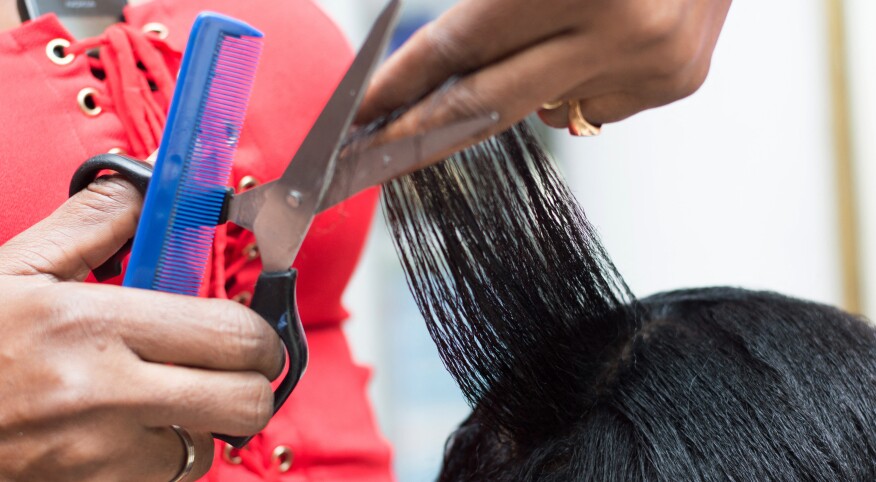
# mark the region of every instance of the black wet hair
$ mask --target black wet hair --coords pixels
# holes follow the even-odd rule
[[[443,361],[474,410],[448,441],[440,481],[461,481],[814,480],[876,480],[876,330],[867,321],[834,308],[770,293],[723,287],[677,291],[636,300],[614,268],[578,203],[529,127],[523,124],[439,164],[394,181],[384,188],[384,209],[408,282]]]

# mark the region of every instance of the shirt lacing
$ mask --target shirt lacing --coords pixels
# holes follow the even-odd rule
[[[130,147],[129,155],[144,159],[157,149],[166,120],[166,113],[170,104],[180,64],[181,54],[175,51],[165,42],[153,34],[145,33],[124,23],[117,23],[107,28],[102,35],[74,42],[66,49],[68,53],[78,55],[97,49],[98,57],[88,57],[92,71],[97,77],[105,80],[106,94],[97,93],[94,100],[98,106],[115,111],[123,125]]]

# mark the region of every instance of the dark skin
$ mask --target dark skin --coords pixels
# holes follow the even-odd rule
[[[501,122],[480,138],[502,131],[536,110],[546,124],[563,129],[568,125],[568,107],[548,111],[539,109],[543,104],[560,100],[581,100],[583,116],[594,125],[616,122],[647,109],[663,105],[690,95],[701,86],[708,72],[713,51],[731,0],[462,0],[442,16],[422,28],[377,71],[356,121],[365,123],[428,94],[455,75],[461,79],[449,89],[429,95],[385,131],[383,141],[399,138],[491,110],[500,114]],[[437,160],[425,159],[423,166]]]
[[[76,195],[47,218],[0,247],[0,362],[0,377],[4,384],[0,396],[0,480],[79,480],[100,481],[135,480],[167,482],[182,468],[183,442],[168,426],[174,424],[186,428],[194,438],[197,457],[193,473],[185,480],[194,480],[205,473],[212,463],[213,444],[210,432],[244,435],[259,432],[271,418],[273,397],[270,381],[279,375],[283,364],[281,341],[265,321],[249,309],[229,300],[205,299],[111,286],[81,283],[92,268],[101,264],[133,235],[143,200],[133,186],[120,179],[101,179]]]

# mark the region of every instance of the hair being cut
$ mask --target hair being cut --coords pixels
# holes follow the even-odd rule
[[[473,408],[472,414],[448,440],[440,481],[700,480],[876,480],[876,330],[864,320],[829,307],[768,293],[722,288],[676,291],[637,301],[617,273],[569,189],[527,125],[521,125],[439,164],[392,182],[384,190],[384,210],[410,286],[443,361]]]

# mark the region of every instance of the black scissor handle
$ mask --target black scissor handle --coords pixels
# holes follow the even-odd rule
[[[282,406],[298,383],[305,370],[308,359],[308,347],[303,327],[298,313],[296,295],[297,270],[291,269],[286,271],[273,273],[262,273],[257,282],[250,308],[267,320],[280,337],[286,349],[289,359],[288,371],[274,393],[274,414]],[[91,158],[84,162],[73,175],[70,185],[70,196],[87,187],[102,171],[114,171],[134,184],[144,197],[154,169],[150,164],[125,156],[113,154],[103,154]],[[130,250],[131,243],[130,239],[123,248],[101,266],[92,271],[100,281],[121,275],[123,259]],[[234,436],[214,434],[215,437],[228,443],[237,448],[242,448],[252,437]]]
[[[69,197],[84,189],[95,180],[102,171],[113,171],[119,174],[133,184],[144,197],[154,169],[151,164],[126,156],[114,154],[101,154],[87,160],[76,170],[71,179],[69,190]],[[120,275],[122,271],[122,263],[125,257],[130,251],[132,244],[132,240],[128,240],[122,248],[101,265],[92,271],[98,281],[104,281]]]
[[[297,309],[296,293],[297,270],[291,269],[287,271],[261,274],[256,285],[250,308],[267,320],[278,334],[286,348],[289,358],[288,371],[274,392],[274,414],[282,406],[298,383],[306,368],[308,360],[308,347],[304,331]],[[215,438],[222,440],[237,448],[243,448],[252,437],[233,436],[213,434]]]
[[[152,176],[153,168],[151,164],[126,156],[115,154],[101,154],[88,159],[76,170],[71,179],[68,196],[72,196],[86,187],[95,180],[102,171],[113,171],[121,174],[124,178],[133,183],[140,193],[145,196],[147,188]]]

